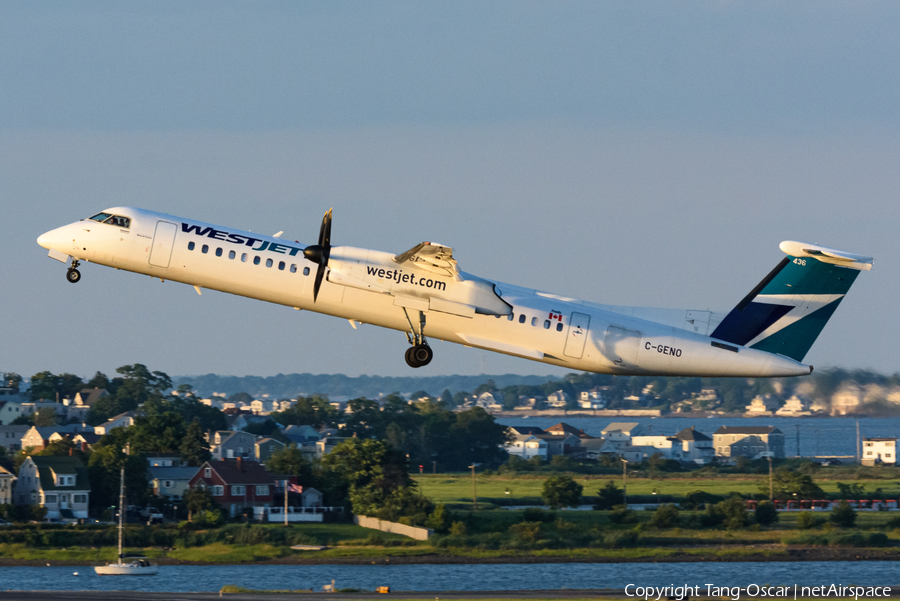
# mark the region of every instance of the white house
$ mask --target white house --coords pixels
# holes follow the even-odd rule
[[[30,456],[21,465],[15,493],[16,503],[22,505],[38,505],[46,507],[48,519],[64,519],[87,518],[90,489],[87,470],[78,458],[69,456]]]
[[[698,464],[704,464],[715,458],[715,451],[712,438],[696,430],[692,425],[678,433],[675,437],[679,442],[681,446],[681,460]]]
[[[612,422],[605,427],[601,432],[602,437],[607,441],[605,446],[611,449],[620,449],[631,445],[632,437],[641,433],[642,429],[639,423],[633,422]]]
[[[810,409],[811,403],[808,398],[794,395],[786,401],[784,405],[775,412],[775,415],[783,417],[791,417],[808,416],[812,413]]]
[[[16,479],[14,475],[2,466],[0,466],[0,505],[11,504],[12,500],[12,495],[13,483]]]
[[[896,456],[896,448],[897,438],[863,438],[862,464],[870,466],[877,464],[877,463],[894,465],[897,463]]]
[[[680,461],[683,459],[681,441],[674,437],[665,435],[638,435],[632,437],[631,443],[633,448],[638,448],[642,447],[655,449],[655,452],[667,459],[672,459]],[[623,453],[629,450],[627,448]]]
[[[504,449],[512,456],[517,456],[527,460],[537,456],[544,460],[548,459],[548,443],[544,440],[532,434],[513,434],[511,440],[504,444]]]
[[[552,393],[547,397],[547,405],[554,408],[565,408],[567,404],[570,399],[569,395],[562,390],[557,391]]]
[[[745,408],[747,416],[771,416],[777,411],[781,403],[780,399],[768,394],[756,396]]]
[[[135,420],[136,412],[130,411],[118,415],[111,418],[101,425],[93,427],[96,434],[103,435],[108,434],[113,429],[117,427],[129,427],[133,425]]]

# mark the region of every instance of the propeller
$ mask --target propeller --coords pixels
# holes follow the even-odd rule
[[[326,213],[323,219],[319,234],[318,244],[309,246],[303,251],[304,257],[308,260],[318,264],[313,290],[315,303],[328,264],[331,247],[330,241],[332,216],[332,208]]]

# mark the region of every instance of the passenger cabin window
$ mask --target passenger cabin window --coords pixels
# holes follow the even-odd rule
[[[533,317],[531,321],[531,325],[533,326],[537,326],[538,319],[537,317]]]
[[[286,265],[284,261],[280,261],[278,265],[278,269],[280,270],[284,270]]]
[[[106,213],[99,213],[89,218],[89,220],[95,221],[112,225],[118,227],[127,229],[130,228],[130,218]]]
[[[309,267],[304,267],[303,271],[303,275],[306,276],[308,276],[310,272],[310,271]]]
[[[549,329],[551,325],[550,321],[549,320],[545,320],[544,323],[544,329]]]
[[[253,263],[255,265],[259,265],[260,263],[260,257],[258,256],[254,256]]]
[[[560,332],[563,330],[563,324],[560,322],[558,322],[556,328],[557,331]]]
[[[215,252],[215,254],[217,257],[221,257],[223,253],[223,249],[221,248],[217,248]]]
[[[205,254],[208,253],[209,247],[208,245],[204,244],[201,249],[201,252]]]
[[[271,268],[273,265],[273,260],[269,258],[269,259],[266,260],[266,266],[267,268]]]
[[[228,258],[232,260],[235,259],[236,255],[235,251],[229,251],[229,253]]]
[[[193,251],[195,247],[195,243],[192,241],[188,243],[188,250]]]
[[[290,271],[291,273],[295,273],[297,272],[297,268],[296,264],[291,264]]]
[[[519,320],[518,320],[520,324],[524,324],[526,320],[526,315],[524,314],[520,314],[519,316]]]

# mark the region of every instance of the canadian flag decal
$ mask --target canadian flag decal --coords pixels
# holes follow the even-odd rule
[[[552,320],[556,320],[560,322],[562,322],[562,313],[554,310],[549,313],[549,315],[548,319]]]

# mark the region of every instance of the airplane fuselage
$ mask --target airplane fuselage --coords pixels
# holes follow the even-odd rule
[[[196,287],[243,296],[298,309],[318,312],[361,323],[407,332],[419,328],[419,315],[425,316],[427,337],[525,358],[571,369],[610,374],[772,377],[810,374],[811,367],[788,357],[710,338],[716,319],[707,312],[668,312],[663,323],[652,319],[657,312],[599,305],[475,277],[462,272],[458,278],[397,263],[392,253],[341,246],[331,248],[328,274],[314,300],[313,282],[318,264],[303,257],[306,244],[135,208],[118,207],[103,212],[128,218],[128,227],[84,219],[44,234],[38,241],[62,261],[64,256]]]

